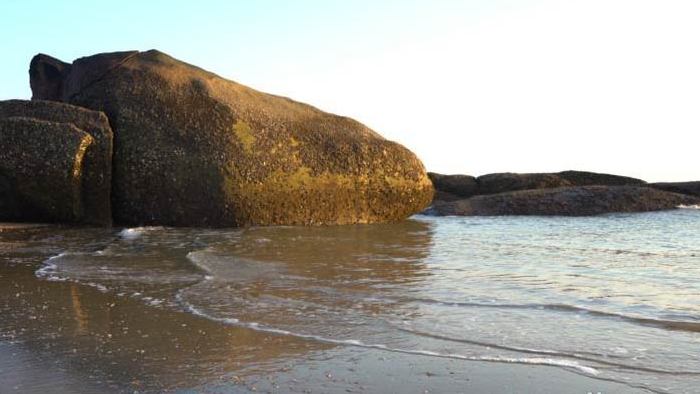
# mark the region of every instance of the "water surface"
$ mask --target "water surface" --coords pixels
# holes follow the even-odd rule
[[[454,370],[478,361],[501,365],[536,365],[604,382],[623,382],[632,391],[695,393],[700,379],[700,209],[683,209],[674,211],[579,218],[541,217],[414,218],[397,224],[330,227],[275,227],[219,230],[152,227],[114,230],[55,227],[4,228],[0,234],[1,282],[20,287],[38,280],[47,290],[5,288],[0,305],[0,334],[7,343],[23,345],[34,353],[59,348],[60,352],[90,352],[84,363],[92,380],[115,388],[174,389],[212,386],[211,376],[227,376],[235,385],[240,377],[283,371],[292,363],[341,350],[358,357],[368,354],[410,358],[411,363],[449,362]],[[94,355],[119,366],[118,373],[93,363]],[[136,322],[127,316],[138,305],[147,317]],[[64,302],[50,298],[52,286],[63,289]],[[70,362],[82,365],[78,356]]]

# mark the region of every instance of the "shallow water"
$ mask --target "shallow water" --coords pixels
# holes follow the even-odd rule
[[[225,326],[233,330],[205,340],[226,344],[237,356],[238,370],[262,370],[315,351],[338,347],[390,354],[402,354],[457,362],[486,361],[492,363],[546,365],[604,381],[623,382],[631,387],[659,392],[697,392],[700,379],[700,209],[681,209],[675,211],[580,218],[510,217],[440,218],[418,216],[398,224],[331,227],[274,227],[220,230],[204,229],[141,228],[114,230],[64,228],[58,227],[4,228],[0,235],[0,254],[4,263],[2,281],[11,269],[25,270],[48,286],[70,288],[70,303],[62,307],[73,331],[109,333],[119,332],[114,307],[106,312],[85,312],[81,304],[101,300],[96,294],[87,302],[81,295],[87,285],[108,304],[135,303],[168,319],[189,319],[180,324],[203,324],[207,333]],[[4,316],[17,315],[0,324],[0,335],[13,342],[31,342],[38,348],[48,341],[61,345],[59,328],[67,325],[45,317],[57,311],[44,297],[18,294],[39,321],[49,319],[55,326],[26,324],[27,310],[19,311],[11,291],[6,296]],[[233,360],[212,350],[205,360],[197,359],[198,368],[220,371]],[[100,348],[108,360],[122,347],[138,353],[139,346],[116,342],[110,354],[102,347],[116,340],[110,336],[84,346]],[[167,387],[181,387],[176,371],[149,372],[168,381]],[[281,341],[279,347],[257,346],[258,341]],[[237,341],[241,334],[255,339]]]

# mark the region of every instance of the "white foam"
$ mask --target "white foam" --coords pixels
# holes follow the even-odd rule
[[[108,289],[106,286],[93,282],[89,282],[85,283],[79,282],[76,281],[76,283],[84,284],[84,285],[92,287],[103,293],[105,293],[109,291],[109,287]]]
[[[694,205],[680,205],[676,207],[679,209],[687,209],[700,210],[700,204],[696,204]]]
[[[178,298],[187,311],[197,316],[210,320],[233,326],[242,327],[270,334],[289,336],[314,341],[338,345],[366,348],[413,355],[474,361],[555,366],[572,369],[590,375],[596,375],[600,372],[596,369],[573,360],[558,358],[530,357],[519,358],[495,356],[473,356],[458,354],[442,353],[426,350],[421,350],[393,348],[383,344],[373,344],[354,339],[336,339],[308,334],[296,333],[289,331],[265,326],[255,322],[243,322],[234,318],[220,318],[211,316]]]
[[[157,226],[147,226],[143,227],[125,228],[119,233],[119,237],[125,240],[134,240],[140,237],[146,233],[163,229],[163,227]]]
[[[67,254],[65,251],[59,254],[51,257],[46,260],[40,268],[35,271],[35,277],[49,281],[66,281],[68,278],[63,278],[56,275],[58,266],[52,261],[61,258]]]
[[[58,275],[58,266],[54,261],[73,253],[64,252],[51,257],[46,260],[40,268],[35,271],[35,277],[48,281],[59,282],[66,282],[68,281],[92,287],[103,293],[110,291],[107,287],[101,284],[93,282],[83,282]]]
[[[205,278],[207,280],[213,280],[213,274],[211,270],[207,265],[202,263],[204,259],[204,253],[210,252],[210,248],[202,250],[189,252],[186,256],[187,259],[198,268],[206,273]]]

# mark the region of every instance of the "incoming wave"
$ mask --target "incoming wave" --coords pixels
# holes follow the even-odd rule
[[[700,204],[696,204],[694,205],[680,205],[676,207],[679,209],[687,209],[700,210]]]
[[[700,332],[700,321],[678,320],[666,320],[633,316],[610,312],[595,310],[577,306],[562,304],[509,304],[489,303],[467,302],[452,302],[429,299],[415,298],[401,301],[439,305],[453,307],[489,308],[504,309],[520,309],[547,310],[560,312],[579,313],[585,314],[596,317],[617,319],[623,321],[640,325],[666,329],[676,331]]]
[[[59,275],[59,270],[56,261],[67,256],[76,255],[82,255],[79,253],[73,253],[63,252],[49,258],[34,272],[36,277],[47,281],[60,282],[72,282],[92,287],[103,293],[109,291],[109,288],[101,284],[93,282],[84,282]]]
[[[569,353],[551,350],[525,348],[513,346],[509,346],[466,339],[452,337],[420,331],[412,328],[411,329],[398,326],[393,327],[400,331],[419,336],[446,341],[464,343],[472,345],[503,350],[529,354],[534,354],[542,356],[550,356],[571,358],[583,361],[591,362],[603,365],[616,367],[634,371],[649,372],[670,375],[700,375],[700,371],[675,371],[630,365],[592,357],[588,357],[582,354],[576,353]],[[611,358],[611,355],[586,353],[595,356]]]
[[[234,318],[222,318],[209,315],[183,300],[179,293],[176,297],[185,311],[205,319],[227,325],[245,328],[260,332],[277,335],[289,336],[307,340],[337,345],[357,347],[414,355],[462,360],[518,364],[529,364],[562,367],[589,375],[595,376],[599,374],[598,370],[593,367],[584,365],[574,360],[560,358],[542,357],[511,357],[489,356],[471,356],[459,354],[443,353],[426,350],[393,348],[383,344],[373,344],[354,339],[335,339],[309,334],[297,333],[260,324],[256,322],[244,322]]]

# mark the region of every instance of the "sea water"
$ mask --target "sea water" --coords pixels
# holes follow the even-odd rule
[[[21,242],[12,242],[12,228],[0,233],[0,247],[7,264],[31,264],[39,254],[48,256],[35,266],[34,274],[39,280],[83,285],[111,295],[141,302],[149,308],[196,316],[216,324],[328,345],[465,361],[545,365],[602,380],[610,380],[657,392],[700,392],[700,210],[688,207],[672,211],[587,217],[414,217],[401,223],[329,227],[255,227],[240,229],[181,229],[162,227],[145,227],[111,230],[43,227]]]

